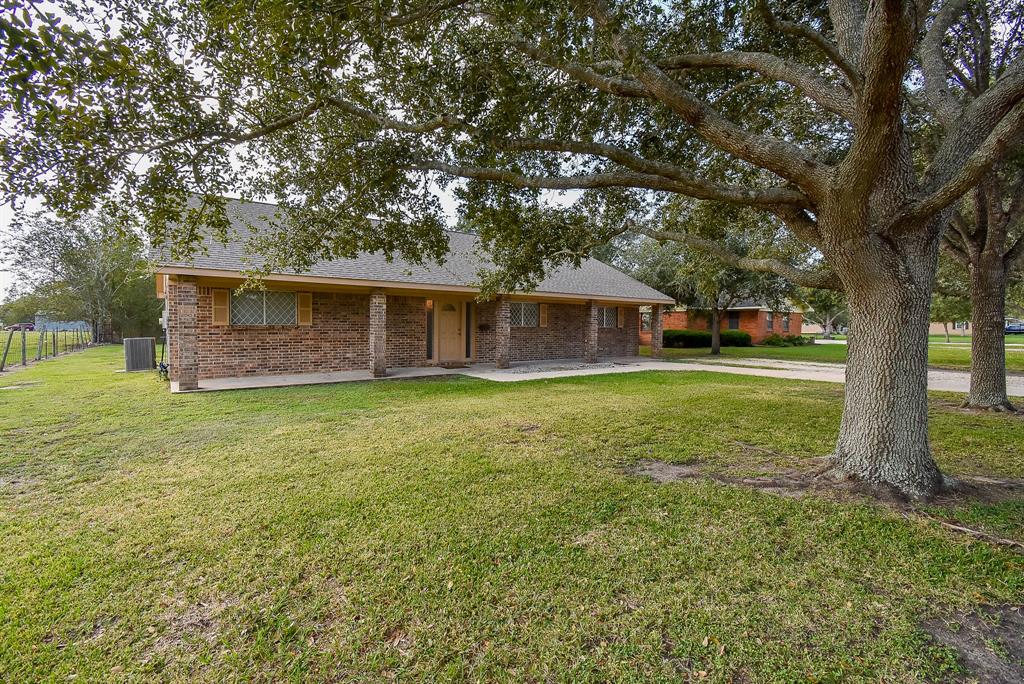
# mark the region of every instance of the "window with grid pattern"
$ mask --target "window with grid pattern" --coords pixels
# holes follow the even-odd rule
[[[231,325],[296,325],[296,294],[292,292],[268,291],[231,291]]]
[[[513,327],[539,327],[539,304],[528,302],[510,302],[510,309],[511,320],[510,325]]]
[[[784,314],[782,322],[783,332],[790,332],[790,318],[789,314]]]
[[[766,316],[766,329],[770,331],[774,330],[774,315],[772,312],[768,312]]]
[[[728,330],[738,330],[740,327],[740,313],[737,311],[729,311],[728,314]]]
[[[598,315],[599,327],[606,328],[612,328],[617,327],[617,307],[599,307]]]

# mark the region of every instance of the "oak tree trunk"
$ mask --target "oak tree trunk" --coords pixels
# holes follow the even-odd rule
[[[1006,384],[1005,343],[1004,336],[1005,314],[1006,273],[1001,256],[983,254],[979,262],[970,268],[971,286],[972,342],[970,387],[966,405],[972,407],[993,410],[1015,410],[1007,395]]]
[[[943,487],[943,478],[931,455],[928,434],[927,351],[931,286],[935,268],[934,243],[895,246],[877,238],[867,238],[863,243],[844,248],[834,261],[849,298],[849,328],[844,409],[833,459],[838,468],[869,483],[893,486],[908,497],[930,497]]]
[[[950,343],[951,342],[948,325],[948,322],[943,322],[946,343]]]
[[[720,355],[721,351],[721,332],[720,328],[721,324],[721,319],[720,312],[717,308],[713,308],[711,312],[711,355]]]

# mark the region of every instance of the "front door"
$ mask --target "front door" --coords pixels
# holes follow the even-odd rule
[[[464,321],[464,303],[456,301],[442,301],[438,301],[438,315],[437,319],[438,327],[438,342],[439,358],[440,362],[461,361],[466,359],[463,333]]]

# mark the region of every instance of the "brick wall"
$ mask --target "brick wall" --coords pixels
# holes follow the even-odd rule
[[[582,358],[584,353],[584,321],[587,304],[557,304],[548,304],[548,326],[531,328],[513,327],[511,331],[511,361],[527,361],[566,358]],[[638,353],[638,331],[639,309],[635,307],[626,307],[624,315],[624,328],[599,328],[598,341],[599,356],[632,356]],[[495,302],[475,303],[476,321],[476,360],[480,362],[494,362],[495,339]]]
[[[191,335],[192,328],[180,324],[190,316],[191,290],[195,291],[194,357],[199,379],[210,378],[370,369],[369,328],[370,298],[368,294],[314,292],[312,296],[312,326],[213,326],[212,291],[209,287],[170,281],[167,293],[168,319],[171,336],[169,355],[173,380],[184,366],[179,359],[179,348],[187,345],[174,343],[182,334]],[[583,357],[583,325],[585,305],[548,304],[548,327],[512,328],[510,336],[511,359],[517,361]],[[388,367],[427,366],[425,297],[388,296],[386,309],[387,329],[385,347]],[[599,329],[599,353],[603,356],[636,355],[638,342],[638,308],[625,308],[624,327]],[[496,332],[494,302],[473,304],[476,361],[494,363]]]
[[[598,335],[598,356],[634,356],[638,354],[639,336],[639,309],[635,307],[625,307],[623,328],[599,328]]]
[[[427,365],[429,362],[426,356],[426,297],[413,297],[387,296],[387,319],[386,348],[387,366],[392,367],[417,367]]]

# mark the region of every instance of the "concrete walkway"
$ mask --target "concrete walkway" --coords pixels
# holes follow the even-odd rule
[[[495,382],[515,382],[556,378],[649,371],[653,370],[677,372],[698,371],[798,380],[844,383],[845,366],[841,364],[803,362],[769,359],[741,358],[668,361],[637,357],[602,359],[596,364],[587,364],[578,359],[515,363],[509,369],[496,369],[493,364],[477,364],[464,368],[445,368],[433,367],[389,369],[388,379],[407,379],[458,374]],[[342,372],[258,376],[202,380],[198,392],[290,386],[373,380],[368,371],[346,371]],[[929,369],[928,385],[930,390],[966,393],[969,387],[969,372]],[[1024,376],[1012,375],[1007,377],[1008,392],[1011,396],[1024,397]]]
[[[681,365],[700,367],[696,369],[718,372],[841,383],[845,383],[845,364],[788,361],[784,360],[748,358],[729,358],[731,359],[669,362]],[[970,377],[969,372],[937,369],[930,369],[928,373],[928,390],[966,393],[969,389]],[[1009,396],[1024,396],[1024,375],[1007,375],[1007,388]]]

